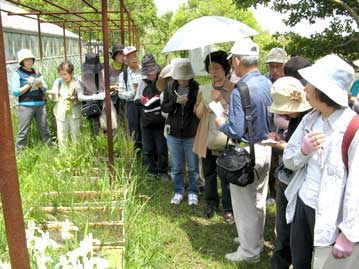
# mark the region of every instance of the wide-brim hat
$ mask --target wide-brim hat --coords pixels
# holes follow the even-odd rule
[[[86,54],[85,57],[85,61],[82,65],[81,67],[81,71],[84,73],[86,73],[86,72],[95,74],[98,73],[103,70],[104,66],[101,62],[100,64],[100,59],[98,54]]]
[[[145,54],[142,59],[141,66],[142,64],[142,74],[145,75],[158,74],[161,70],[161,68],[157,63],[153,55],[151,54]]]
[[[275,114],[283,114],[298,113],[306,111],[312,108],[306,99],[304,89],[304,87],[300,81],[296,78],[287,76],[280,78],[272,85],[271,92],[273,100],[272,105],[268,107],[268,111]]]
[[[334,54],[330,54],[318,60],[316,63],[309,67],[299,70],[299,74],[307,81],[316,88],[322,92],[337,104],[338,104],[344,107],[348,106],[348,93],[351,85],[354,79],[354,70],[352,66],[351,66],[338,56]]]
[[[173,64],[168,64],[162,69],[159,75],[159,77],[156,83],[156,88],[162,92],[166,90],[167,88],[168,81],[173,74],[174,66]]]
[[[194,78],[195,76],[195,74],[192,68],[192,66],[189,59],[183,58],[182,59],[178,59],[174,64],[174,70],[173,68],[172,78],[175,80],[189,80]]]
[[[31,51],[32,50],[27,49],[23,49],[17,52],[19,53],[17,53],[18,59],[18,63],[21,64],[23,60],[28,59],[33,59],[35,63],[36,58],[35,57]]]

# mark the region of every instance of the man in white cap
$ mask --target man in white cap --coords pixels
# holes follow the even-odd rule
[[[14,96],[18,97],[18,118],[19,124],[16,142],[16,149],[23,149],[26,145],[27,141],[27,137],[33,118],[36,118],[37,127],[41,135],[43,142],[49,145],[51,144],[51,138],[47,122],[47,114],[45,104],[45,93],[47,90],[47,86],[43,78],[39,72],[33,68],[36,58],[29,49],[22,49],[17,53],[18,59],[19,67],[13,75],[11,84],[12,88],[12,92]]]
[[[139,84],[143,78],[140,63],[139,65],[138,53],[137,49],[133,46],[128,46],[123,49],[123,53],[125,57],[125,61],[127,64],[127,68],[125,68],[119,77],[119,98],[126,102],[126,111],[128,131],[131,136],[132,134],[134,140],[136,149],[142,148],[142,142],[140,122],[140,113],[139,108],[135,105],[134,100]]]
[[[236,42],[231,50],[232,64],[237,76],[241,77],[240,82],[246,83],[249,89],[252,115],[253,133],[255,147],[256,163],[255,168],[258,173],[254,182],[244,187],[240,187],[236,185],[230,184],[230,188],[235,221],[238,234],[238,240],[240,244],[236,252],[226,254],[225,258],[230,261],[237,262],[245,261],[250,262],[258,262],[264,241],[263,236],[266,208],[266,200],[268,188],[269,169],[271,156],[271,148],[260,144],[261,141],[267,138],[269,133],[268,112],[267,107],[271,105],[272,101],[271,94],[271,83],[265,76],[261,75],[258,69],[259,47],[251,39],[247,38]],[[240,142],[248,142],[248,135],[246,130],[245,115],[242,105],[240,93],[238,87],[231,93],[229,114],[227,119],[223,117],[217,117],[216,122],[222,132],[237,142],[238,147]]]

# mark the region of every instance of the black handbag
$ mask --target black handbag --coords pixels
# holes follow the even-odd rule
[[[254,182],[255,176],[257,174],[255,168],[255,154],[253,136],[252,118],[251,114],[250,101],[250,97],[248,88],[246,84],[240,81],[237,85],[237,89],[239,90],[245,114],[249,144],[250,148],[250,154],[243,148],[236,148],[233,146],[228,146],[228,139],[226,148],[223,154],[217,158],[216,162],[217,166],[217,173],[220,178],[226,182],[239,186],[244,187]]]
[[[82,105],[81,112],[82,116],[87,117],[92,117],[101,115],[102,110],[101,110],[99,102],[93,101],[95,102],[87,102]]]
[[[81,111],[82,116],[87,118],[100,116],[102,112],[102,101],[91,101],[87,102],[83,102],[82,106],[80,111]],[[97,93],[98,95],[99,91],[99,77],[97,72],[95,75],[96,94]]]

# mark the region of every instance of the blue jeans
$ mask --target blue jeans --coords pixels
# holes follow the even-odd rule
[[[180,194],[184,194],[185,191],[184,186],[184,165],[186,160],[187,165],[188,169],[189,185],[188,194],[198,194],[199,190],[198,181],[199,177],[198,170],[198,161],[197,156],[192,150],[194,138],[187,138],[183,139],[168,135],[167,139],[167,143],[171,158],[171,174],[173,181],[174,188],[174,192]]]

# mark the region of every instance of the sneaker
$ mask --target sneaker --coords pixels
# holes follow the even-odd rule
[[[189,206],[194,205],[198,205],[198,195],[196,194],[189,194],[188,197],[188,204]]]
[[[252,257],[247,257],[243,256],[243,255],[240,251],[236,251],[236,252],[226,254],[225,257],[225,259],[231,262],[241,262],[258,263],[260,260],[260,256],[259,254]]]
[[[174,205],[178,205],[182,202],[183,198],[183,195],[178,193],[176,193],[171,200],[171,204]]]

